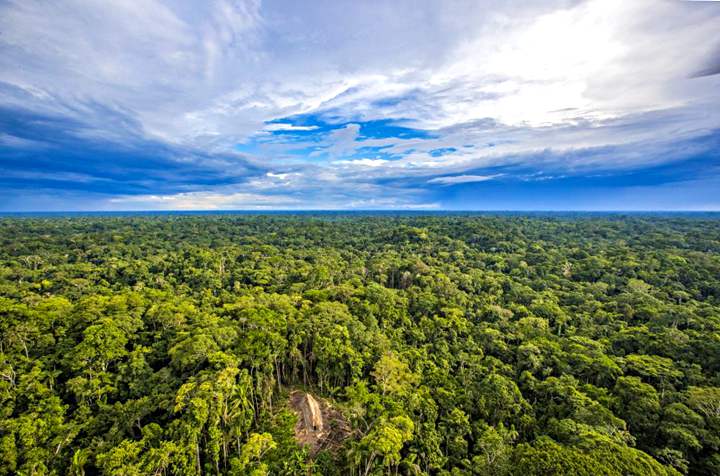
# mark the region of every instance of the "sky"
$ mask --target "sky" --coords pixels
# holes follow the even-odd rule
[[[720,210],[720,2],[667,0],[554,0],[513,2],[504,0],[363,0],[204,0],[66,0],[62,1],[0,0],[0,211],[353,209],[360,210]]]

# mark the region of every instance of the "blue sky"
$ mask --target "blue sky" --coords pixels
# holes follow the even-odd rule
[[[720,210],[720,2],[659,0],[435,1],[260,1],[96,0],[53,2],[1,0],[0,15],[0,211],[223,209],[667,210]]]

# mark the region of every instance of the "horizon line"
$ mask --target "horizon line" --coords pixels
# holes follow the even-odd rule
[[[195,210],[179,209],[112,210],[14,210],[0,211],[0,215],[33,214],[101,214],[105,213],[110,214],[177,213],[185,214],[232,213],[242,214],[283,213],[408,213],[517,213],[720,213],[720,209],[510,209],[419,209],[400,208],[396,209],[288,209],[279,208],[275,209],[199,209]]]

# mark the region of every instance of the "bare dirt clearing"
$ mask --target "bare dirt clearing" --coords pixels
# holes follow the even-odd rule
[[[312,456],[324,449],[335,450],[351,434],[351,428],[341,413],[329,405],[327,401],[316,398],[310,394],[299,390],[296,390],[290,393],[290,405],[298,415],[298,421],[295,427],[295,437],[299,444],[307,446]]]

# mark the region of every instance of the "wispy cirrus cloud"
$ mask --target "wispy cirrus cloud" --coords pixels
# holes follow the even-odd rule
[[[496,174],[492,175],[462,175],[452,176],[436,177],[432,179],[428,180],[428,183],[436,183],[444,185],[448,185],[468,183],[472,183],[483,182],[497,178],[503,175],[501,174]]]

